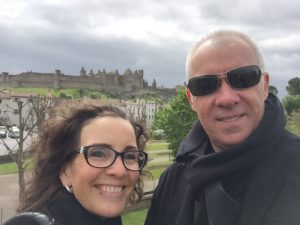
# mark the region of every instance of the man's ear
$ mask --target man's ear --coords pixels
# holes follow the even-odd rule
[[[194,101],[193,97],[189,89],[187,87],[186,90],[186,95],[190,105],[193,111],[194,110],[195,112]]]
[[[262,77],[263,81],[263,90],[265,94],[265,98],[267,98],[269,91],[269,74],[266,72],[265,72]]]
[[[60,172],[59,175],[61,182],[63,185],[64,186],[69,185],[67,186],[71,186],[72,184],[72,173],[71,164],[66,165]]]

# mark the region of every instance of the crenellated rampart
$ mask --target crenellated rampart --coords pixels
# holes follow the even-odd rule
[[[115,91],[119,93],[126,92],[142,90],[143,88],[143,70],[137,70],[133,72],[128,68],[124,73],[120,75],[118,71],[106,73],[105,71],[99,71],[95,74],[91,72],[87,74],[83,67],[78,76],[72,75],[66,75],[57,70],[53,73],[48,73],[26,72],[14,75],[5,72],[0,74],[0,87],[33,87],[56,88],[86,88],[96,90]]]

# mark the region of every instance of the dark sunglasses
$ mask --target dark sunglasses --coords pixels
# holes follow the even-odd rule
[[[226,72],[223,76],[217,75],[203,75],[191,78],[188,82],[187,86],[191,93],[195,96],[203,96],[208,95],[214,92],[220,88],[223,77],[226,81],[233,89],[243,89],[255,86],[259,83],[262,73],[257,65],[251,65],[249,66],[242,67]]]

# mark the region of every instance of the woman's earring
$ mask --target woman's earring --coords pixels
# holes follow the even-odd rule
[[[66,185],[65,186],[66,190],[70,193],[73,193],[73,190],[71,184],[70,186]]]

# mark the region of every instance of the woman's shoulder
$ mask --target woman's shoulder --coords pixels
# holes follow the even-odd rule
[[[62,193],[57,194],[49,204],[43,210],[49,218],[54,219],[54,225],[80,225],[84,224],[95,225],[122,225],[121,218],[122,217],[118,216],[113,218],[103,218],[97,215],[91,213],[81,206],[81,204],[75,199],[74,195],[65,191],[60,192]]]
[[[4,224],[5,225],[20,225],[20,224],[24,225],[28,224],[33,225],[63,225],[59,223],[55,223],[53,219],[50,219],[47,215],[37,212],[23,212],[25,213],[21,213],[7,220]]]

